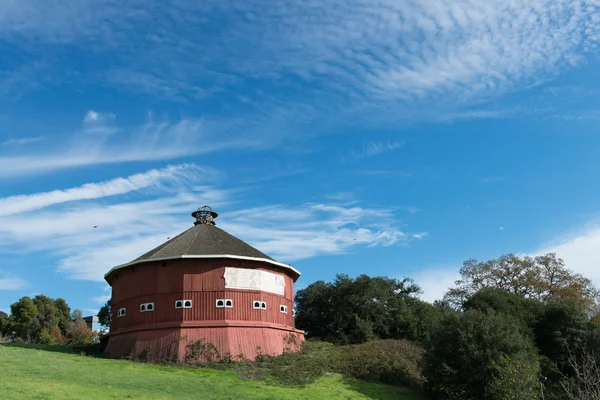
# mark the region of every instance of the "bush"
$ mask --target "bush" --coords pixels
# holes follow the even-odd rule
[[[429,392],[436,398],[445,399],[488,399],[489,385],[499,373],[495,365],[501,365],[504,356],[516,359],[527,359],[537,353],[527,334],[522,332],[522,326],[509,316],[497,313],[491,310],[484,312],[476,310],[469,310],[460,315],[448,315],[430,342],[426,357],[425,375]]]
[[[67,339],[70,344],[77,345],[81,345],[92,344],[96,339],[96,333],[91,330],[83,320],[69,321],[66,326],[67,332]]]
[[[421,371],[423,349],[416,344],[405,340],[380,340],[357,345],[336,346],[326,342],[314,341],[309,340],[303,344],[301,351],[297,353],[286,353],[279,356],[259,355],[254,362],[236,365],[236,369],[242,378],[257,380],[264,380],[285,385],[302,385],[309,384],[327,373],[338,373],[346,377],[417,387],[421,386],[424,380]]]
[[[343,346],[337,347],[331,357],[333,370],[346,376],[360,379],[384,382],[393,384],[420,387],[424,382],[422,371],[424,349],[415,343],[405,340],[379,340],[357,345]]]
[[[494,376],[493,380],[489,383],[487,391],[489,398],[497,400],[536,400],[540,398],[541,394],[541,385],[538,379],[540,367],[538,362],[535,357],[531,356],[524,358],[510,358],[506,356],[502,356],[499,362],[493,362]]]

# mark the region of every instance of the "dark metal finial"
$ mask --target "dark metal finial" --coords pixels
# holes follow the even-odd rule
[[[215,225],[214,219],[218,217],[217,213],[213,211],[211,207],[206,205],[199,208],[191,214],[196,220],[194,224],[196,225],[201,224],[208,224]]]

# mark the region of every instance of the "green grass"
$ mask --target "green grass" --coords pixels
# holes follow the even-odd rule
[[[405,388],[332,376],[322,377],[314,383],[303,387],[286,387],[242,379],[233,371],[219,371],[202,368],[190,369],[88,357],[71,354],[68,346],[24,346],[0,345],[0,396],[3,400],[22,399],[147,399],[318,399],[377,399],[418,400],[422,399],[418,393]]]

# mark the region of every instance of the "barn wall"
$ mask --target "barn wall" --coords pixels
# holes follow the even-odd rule
[[[164,358],[165,354],[172,355],[171,342],[183,334],[182,342],[196,341],[199,337],[211,340],[221,350],[237,355],[241,347],[246,357],[254,358],[258,345],[267,353],[280,354],[283,350],[282,338],[290,332],[304,337],[294,329],[293,306],[293,279],[280,269],[264,263],[242,260],[220,259],[216,260],[184,259],[142,264],[121,270],[112,282],[113,290],[112,304],[113,316],[108,351],[110,356],[122,356],[133,350],[139,352],[148,349]],[[284,296],[256,290],[225,289],[224,271],[226,267],[257,269],[284,276],[285,290]],[[193,300],[192,309],[175,309],[175,300]],[[216,308],[216,299],[233,299],[233,308]],[[140,304],[154,302],[155,310],[151,312],[140,312]],[[257,300],[267,302],[267,310],[254,309],[252,303]],[[119,308],[127,308],[127,316],[117,317]],[[178,345],[177,355],[182,358],[186,348]],[[288,314],[280,313],[280,305],[288,306]]]
[[[293,280],[288,275],[275,271],[261,263],[239,260],[213,260],[189,259],[170,261],[166,263],[161,262],[144,264],[122,270],[113,282],[113,291],[112,302],[113,318],[111,328],[112,332],[152,324],[161,324],[173,322],[216,320],[232,320],[257,321],[280,324],[294,328],[293,309]],[[225,289],[225,281],[223,277],[226,267],[258,269],[284,276],[285,292],[283,296],[271,293],[253,290]],[[193,301],[193,309],[175,309],[175,301],[188,298]],[[233,299],[234,308],[216,308],[216,299]],[[140,312],[140,304],[149,302],[155,302],[155,312]],[[267,310],[255,310],[252,303],[256,300],[267,302]],[[118,317],[117,313],[120,308],[126,308],[128,314],[124,317]],[[280,313],[280,305],[288,306],[288,314]]]
[[[237,360],[240,354],[251,361],[259,354],[281,355],[284,350],[297,350],[299,345],[304,341],[304,336],[296,331],[288,331],[264,328],[240,327],[216,328],[158,329],[113,335],[112,334],[107,347],[107,352],[110,357],[126,357],[141,358],[149,361],[168,360],[186,361],[187,346],[200,340],[213,344],[221,355],[228,353]],[[294,337],[295,342],[289,342],[290,335]]]

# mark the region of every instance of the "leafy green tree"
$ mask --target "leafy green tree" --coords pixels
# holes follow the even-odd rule
[[[511,358],[506,356],[501,356],[500,361],[493,363],[494,376],[487,386],[487,394],[488,398],[496,400],[538,400],[542,394],[542,386],[539,380],[539,363],[533,355],[524,358],[520,357]]]
[[[112,316],[111,305],[111,300],[109,299],[100,309],[98,313],[98,317],[100,325],[106,328],[110,326]]]
[[[447,313],[428,344],[424,374],[428,381],[427,388],[434,398],[467,400],[492,399],[490,392],[490,385],[498,376],[497,365],[502,365],[503,357],[528,360],[535,359],[536,351],[528,335],[524,333],[520,324],[515,324],[514,319],[509,316],[490,310],[486,311],[470,310],[463,313]],[[495,391],[501,390],[496,386]]]
[[[555,301],[547,304],[542,315],[534,327],[534,333],[538,350],[542,357],[542,372],[552,383],[560,379],[561,375],[570,375],[574,372],[569,366],[569,351],[574,351],[581,348],[590,336],[592,326],[589,322],[589,319],[585,309],[581,304],[571,301]]]
[[[345,275],[338,275],[333,283],[318,281],[297,292],[296,297],[296,324],[307,332],[308,337],[324,339],[340,343],[360,343],[375,339],[398,338],[415,339],[411,336],[425,336],[422,325],[418,326],[419,319],[413,316],[416,308],[425,315],[434,309],[429,309],[412,296],[421,290],[409,279],[400,280],[381,277],[370,277],[363,275],[353,279]]]
[[[553,300],[570,300],[580,302],[592,309],[600,295],[590,280],[565,268],[564,261],[552,253],[546,255],[535,257],[520,257],[513,254],[504,255],[495,260],[482,262],[472,259],[466,261],[460,271],[461,279],[455,282],[456,287],[449,290],[444,299],[458,307],[459,307],[470,297],[480,290],[488,287],[499,288],[520,296],[546,302]]]
[[[7,314],[4,312],[0,311],[0,337],[3,336],[7,336],[5,332],[4,325],[8,323],[8,314]]]
[[[480,290],[467,299],[463,304],[463,310],[476,310],[485,311],[490,309],[503,314],[511,316],[520,322],[524,328],[532,329],[540,318],[544,311],[544,304],[538,300],[530,299],[524,297],[507,291],[503,289],[492,287],[485,287]]]
[[[71,321],[71,311],[69,306],[65,300],[61,298],[57,298],[55,301],[56,310],[57,310],[58,325],[62,334],[66,334],[67,323]]]
[[[11,315],[9,319],[8,329],[11,331],[10,336],[14,332],[15,336],[20,338],[26,342],[30,342],[35,339],[33,329],[33,319],[37,316],[38,312],[37,308],[34,302],[31,298],[26,296],[22,298],[17,302],[11,305]]]

